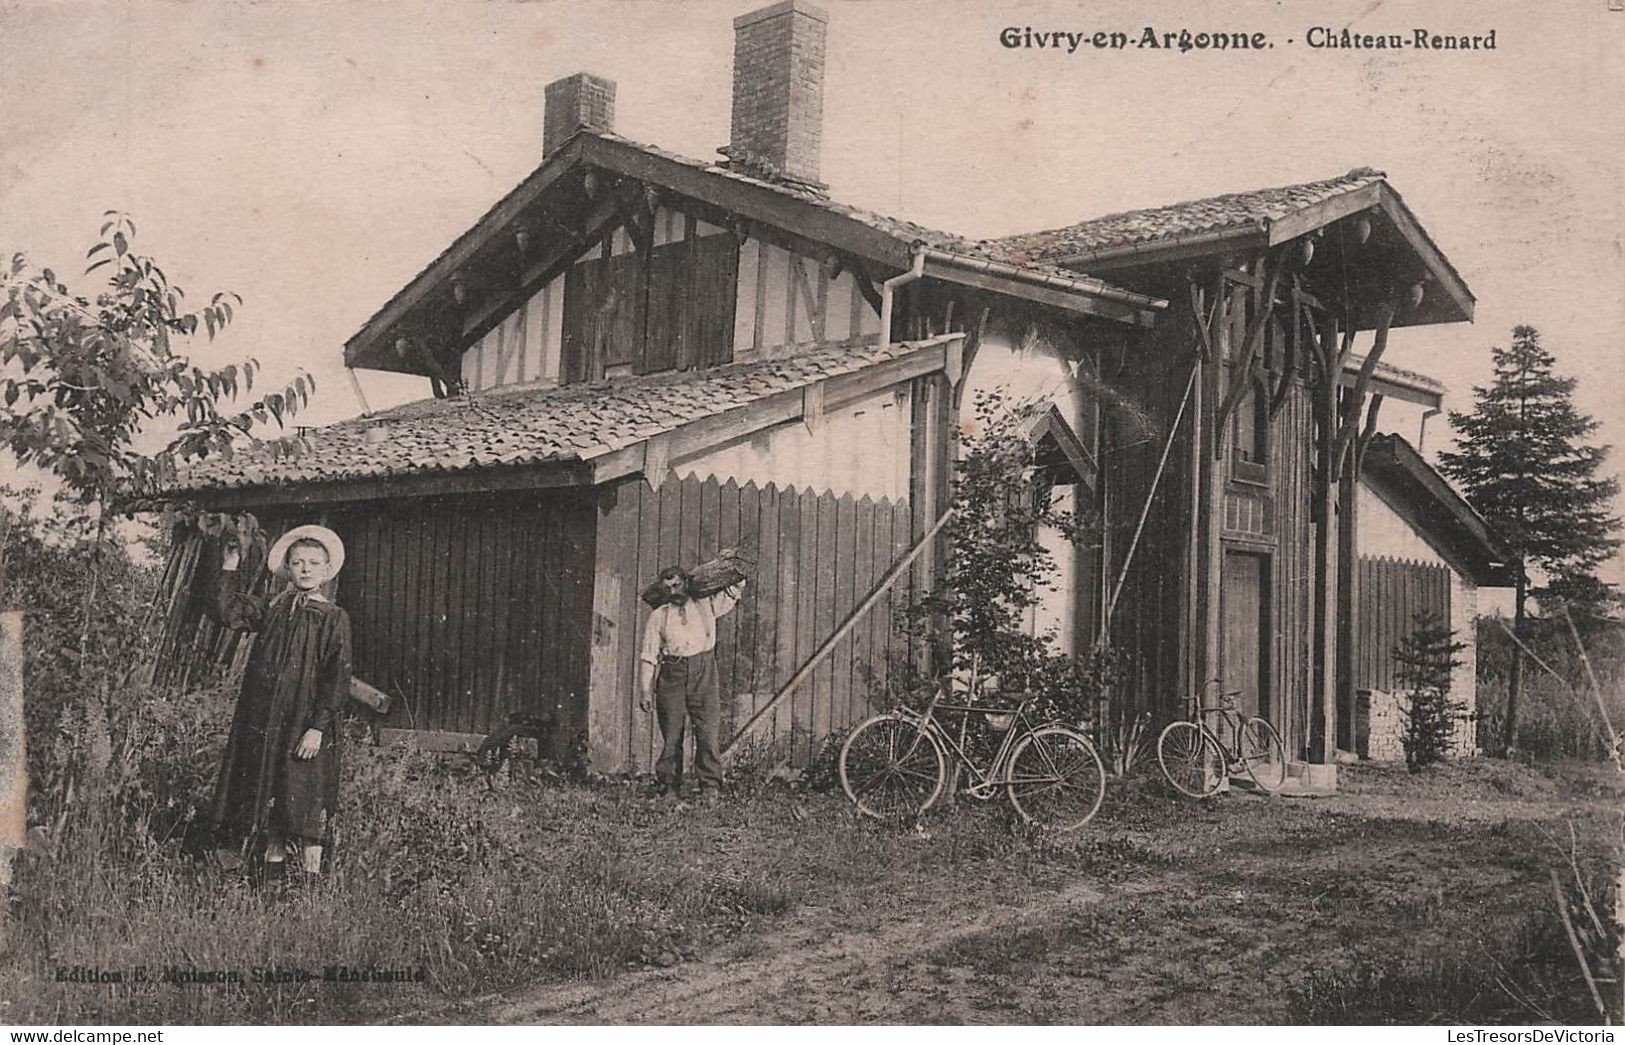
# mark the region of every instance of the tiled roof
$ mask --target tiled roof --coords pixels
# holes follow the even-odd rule
[[[579,133],[622,144],[668,161],[788,196],[860,222],[905,242],[921,242],[928,246],[950,252],[976,253],[979,243],[954,234],[928,228],[906,220],[836,202],[826,194],[803,186],[757,176],[735,167],[693,158],[608,132],[583,129]]]
[[[674,371],[590,384],[499,388],[458,398],[424,400],[306,432],[303,452],[279,460],[270,444],[250,445],[229,456],[192,463],[181,470],[170,492],[391,477],[511,465],[590,460],[653,436],[773,395],[909,355],[942,339],[927,342],[825,347],[786,359],[734,364],[703,371]]]
[[[1385,180],[1382,172],[1367,168],[1357,168],[1340,177],[1294,185],[1229,194],[1165,206],[1117,213],[1050,230],[1020,234],[989,241],[984,248],[1003,252],[1009,261],[1029,264],[1079,258],[1086,263],[1089,256],[1128,247],[1239,228],[1266,229],[1270,223],[1305,208]]]
[[[773,192],[862,224],[893,238],[906,247],[918,243],[943,252],[1015,266],[1033,274],[1066,281],[1070,285],[1096,289],[1104,295],[1151,304],[1155,300],[1106,283],[1077,271],[1043,263],[1017,260],[993,241],[973,240],[955,234],[928,228],[913,222],[836,202],[819,190],[762,177],[720,163],[695,159],[609,132],[581,128],[555,151],[555,155],[491,206],[487,212],[444,249],[378,309],[380,314],[429,276],[443,260],[471,239],[492,233],[488,226],[530,180],[553,162],[563,162],[570,141],[596,139],[636,150],[649,156],[713,176]]]

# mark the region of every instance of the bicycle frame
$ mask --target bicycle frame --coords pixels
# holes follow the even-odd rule
[[[1210,736],[1226,760],[1227,765],[1241,762],[1241,737],[1245,721],[1234,699],[1241,694],[1239,690],[1221,693],[1219,705],[1204,705],[1201,700],[1210,687],[1219,685],[1222,678],[1216,677],[1205,682],[1197,694],[1188,700],[1192,710],[1189,720],[1196,724],[1202,732]],[[1211,723],[1215,720],[1223,723],[1228,739]]]
[[[939,687],[924,712],[908,712],[922,731],[928,733],[940,743],[945,753],[950,755],[970,773],[972,779],[965,787],[975,797],[989,797],[1004,781],[1004,769],[1011,750],[1019,738],[1040,728],[1047,723],[1034,723],[1027,713],[1034,698],[1025,699],[1013,709],[997,709],[968,705],[942,704],[943,690]],[[992,757],[985,768],[978,766],[964,746],[970,714],[995,715],[1011,714],[1012,720]],[[935,715],[939,709],[960,714],[959,740],[955,739]]]

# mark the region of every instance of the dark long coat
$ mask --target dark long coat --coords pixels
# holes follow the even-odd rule
[[[312,843],[319,842],[336,807],[340,752],[334,719],[348,696],[351,671],[351,633],[348,615],[338,606],[291,589],[272,599],[239,591],[236,572],[223,572],[217,608],[222,625],[258,633],[246,670],[214,797],[212,823],[216,833],[226,838],[244,838],[263,832]],[[318,754],[310,760],[295,760],[293,753],[307,729],[319,729],[324,735]]]

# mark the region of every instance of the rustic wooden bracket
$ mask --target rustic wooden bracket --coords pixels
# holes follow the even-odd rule
[[[1356,436],[1360,409],[1368,391],[1378,364],[1385,350],[1391,324],[1398,307],[1391,301],[1381,306],[1372,348],[1366,356],[1349,399],[1343,405],[1343,410],[1330,460],[1334,482],[1340,474],[1344,458]],[[1340,377],[1340,367],[1330,377],[1334,381]],[[1351,337],[1345,340],[1351,347]]]
[[[991,308],[984,305],[981,309],[976,323],[971,327],[962,343],[960,366],[960,379],[973,366],[990,319]],[[970,385],[957,378],[953,382],[953,402],[956,407],[962,402],[964,392]]]
[[[1210,362],[1214,357],[1214,352],[1211,331],[1212,316],[1206,306],[1204,295],[1196,281],[1192,280],[1189,285],[1192,319],[1198,335],[1198,351],[1203,362]]]
[[[1291,295],[1292,323],[1290,335],[1287,340],[1285,359],[1269,404],[1269,417],[1273,421],[1284,407],[1297,370],[1303,321],[1303,309],[1300,277],[1294,273]]]
[[[945,354],[944,371],[951,385],[957,387],[964,373],[964,357],[965,347],[964,338],[955,338],[945,344]]]
[[[810,432],[817,432],[823,424],[825,415],[825,383],[821,381],[804,387],[802,394],[802,422]]]
[[[882,301],[880,293],[867,273],[854,272],[857,289],[866,302],[879,314],[882,309]]]
[[[1262,305],[1246,333],[1241,357],[1236,363],[1232,372],[1236,378],[1221,404],[1214,421],[1215,429],[1222,431],[1240,401],[1248,393],[1254,360],[1273,314],[1276,290],[1285,267],[1285,257],[1281,250],[1266,260],[1265,264],[1269,271],[1263,282]],[[1232,278],[1227,271],[1226,278]]]
[[[642,470],[644,481],[653,489],[658,489],[663,482],[670,468],[670,440],[668,434],[663,433],[646,439],[644,443],[644,460]]]
[[[1362,473],[1364,456],[1375,434],[1378,415],[1384,398],[1382,394],[1376,393],[1371,396],[1367,409],[1364,426],[1354,445],[1353,476],[1357,481]]]

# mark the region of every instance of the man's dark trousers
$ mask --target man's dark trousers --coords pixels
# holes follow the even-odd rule
[[[695,733],[695,773],[702,788],[722,786],[723,778],[717,738],[719,723],[719,682],[712,650],[686,657],[666,657],[659,665],[655,688],[656,713],[664,745],[655,767],[657,779],[674,790],[681,785],[683,771],[683,747],[686,723],[692,719]]]

